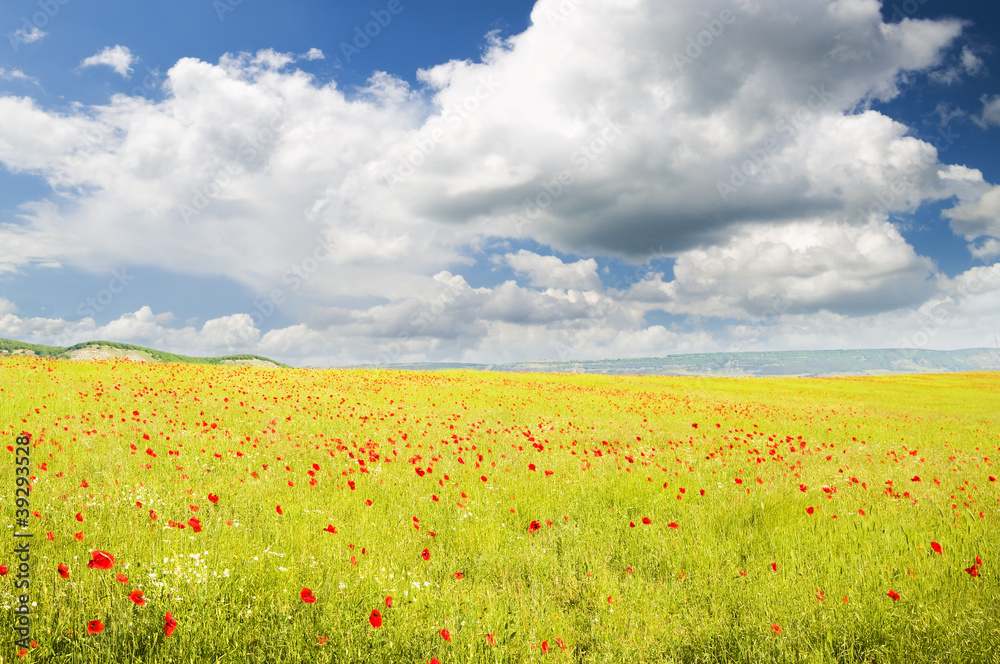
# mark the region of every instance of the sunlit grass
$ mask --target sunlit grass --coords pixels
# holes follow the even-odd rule
[[[995,551],[1000,550],[995,457],[1000,450],[1000,379],[994,374],[833,379],[719,379],[242,369],[16,359],[0,361],[0,439],[6,447],[22,429],[34,435],[31,510],[33,619],[28,661],[240,662],[611,661],[996,662],[1000,635]],[[18,661],[11,611],[18,593],[10,573],[0,583],[0,655]],[[2,516],[13,531],[14,454],[9,454]],[[93,549],[115,556],[113,570],[87,569]],[[171,637],[163,633],[168,610],[179,624]],[[128,597],[138,588],[150,602],[139,608]],[[92,619],[106,625],[99,635],[86,633]],[[381,628],[368,623],[374,608],[383,616]],[[55,571],[60,562],[71,567],[68,581]],[[301,589],[310,588],[317,601],[302,602]],[[0,561],[14,568],[9,545]],[[978,578],[968,574],[979,555]]]

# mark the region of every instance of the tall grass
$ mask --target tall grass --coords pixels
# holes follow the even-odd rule
[[[6,447],[22,429],[33,434],[32,557],[33,640],[27,662],[439,662],[1000,662],[998,562],[1000,501],[994,460],[1000,451],[1000,379],[994,374],[828,379],[721,379],[238,369],[110,362],[84,363],[16,359],[0,361],[0,442]],[[19,661],[12,624],[16,594],[10,573],[0,583],[0,652],[5,661]],[[2,516],[13,527],[13,454],[8,455]],[[116,557],[111,571],[87,568],[94,549]],[[162,630],[168,610],[179,624],[170,638]],[[149,603],[139,608],[128,597],[140,589]],[[98,635],[86,633],[93,619],[106,625]],[[13,568],[9,538],[0,560]],[[385,622],[376,629],[368,621],[376,608]],[[316,603],[301,601],[302,588],[311,588]],[[70,566],[69,580],[56,573],[59,562]]]

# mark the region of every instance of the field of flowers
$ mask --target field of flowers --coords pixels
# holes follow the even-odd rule
[[[1000,496],[995,459],[1000,456],[1000,375],[980,374],[824,379],[718,379],[446,372],[324,371],[9,359],[0,361],[0,522],[7,533],[0,554],[0,656],[3,662],[785,662],[1000,662]],[[30,507],[17,514],[17,436],[30,433]],[[29,594],[30,643],[16,631],[23,594]],[[30,560],[23,566],[16,549],[30,540]]]

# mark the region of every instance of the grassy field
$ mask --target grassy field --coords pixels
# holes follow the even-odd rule
[[[835,379],[720,379],[452,372],[319,371],[11,359],[0,361],[0,450],[6,447],[0,504],[7,535],[0,556],[0,655],[5,662],[743,662],[1000,662],[1000,491],[995,479],[1000,448],[1000,374],[974,374]],[[19,533],[31,533],[28,568],[31,641],[22,653],[16,626]],[[16,435],[31,433],[28,527],[19,526],[16,499]]]

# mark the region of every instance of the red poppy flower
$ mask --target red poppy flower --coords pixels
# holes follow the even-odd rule
[[[148,601],[143,596],[143,591],[136,589],[129,595],[129,599],[138,606],[141,607],[145,605]]]
[[[812,515],[814,512],[814,507],[811,506],[806,508],[807,514]]]
[[[771,566],[773,571],[777,572],[777,566],[776,562],[772,562]]]
[[[188,526],[192,528],[193,532],[198,533],[202,531],[202,527],[199,519],[193,517],[187,522]]]
[[[772,624],[771,627],[772,631],[776,634],[782,634],[783,630],[780,626],[776,624]]]
[[[421,554],[422,558],[426,561],[429,561],[430,557],[430,553],[428,549],[424,549]]]
[[[330,524],[323,530],[332,534],[337,534],[337,532],[336,528],[331,525],[333,524]]]
[[[481,479],[482,483],[483,481],[484,483],[488,481],[486,476],[484,475],[482,475],[480,479]]]
[[[122,583],[127,583],[129,578],[125,575],[121,573],[120,573],[116,575],[116,580]]]
[[[634,522],[630,522],[629,525],[632,528],[636,527],[636,524]]]
[[[369,621],[372,627],[375,628],[381,627],[383,623],[382,618],[380,612],[376,609],[374,609],[369,617]]]
[[[557,642],[561,649],[565,650],[567,647],[561,638],[558,637],[554,640]]]
[[[486,640],[489,645],[496,645],[496,642],[495,635],[491,633],[487,633],[489,634],[486,634]]]
[[[825,599],[825,595],[822,590],[816,589],[815,592],[815,596],[817,600],[821,602],[826,600]]]
[[[154,510],[150,509],[149,514],[150,518],[154,521],[158,519],[158,517]]]
[[[859,509],[858,512],[860,516],[866,516],[866,512],[862,509]]]
[[[83,535],[82,531],[77,533],[73,537],[79,541],[82,541],[83,539]]]
[[[427,661],[427,664],[441,664],[441,663],[436,657],[432,657],[431,659]]]
[[[738,478],[734,478],[735,483],[738,484],[738,485],[743,483],[742,479],[737,477]]]
[[[78,512],[75,517],[77,521],[82,522],[83,520],[82,513],[80,512]]]
[[[937,542],[932,540],[931,545],[932,550],[940,555],[943,555],[941,545]]]
[[[978,577],[980,574],[976,565],[973,566],[964,570],[969,574],[974,577]]]
[[[283,515],[283,512],[281,507],[280,504],[278,505],[276,505],[276,511],[278,515]]]
[[[46,538],[50,541],[54,541],[54,534],[50,531],[46,533]]]
[[[93,635],[101,633],[104,629],[104,624],[98,620],[94,620],[89,622],[87,626],[87,630],[89,635]]]
[[[69,567],[63,563],[60,563],[57,568],[60,576],[64,579],[69,579]]]
[[[679,527],[679,525],[675,522],[670,522],[667,526],[673,529],[678,529]]]
[[[543,654],[548,654],[549,650],[548,642],[543,640],[541,648]]]
[[[216,494],[209,493],[207,497],[209,501],[213,503],[214,504],[218,502],[219,498]]]
[[[898,601],[900,599],[900,595],[893,590],[891,588],[886,595],[894,601]]]
[[[177,621],[173,617],[170,612],[166,612],[165,618],[164,633],[166,637],[170,637],[176,629],[178,625]]]
[[[461,572],[456,572],[454,575],[455,579],[460,580],[464,578],[464,574]]]
[[[0,576],[6,576],[8,572],[8,568],[4,565],[0,563]]]
[[[114,563],[114,558],[109,552],[98,550],[92,551],[92,559],[88,563],[87,567],[103,570],[111,569]]]
[[[300,593],[300,596],[303,602],[308,603],[315,603],[316,599],[312,592],[310,588],[303,588]]]
[[[538,521],[534,520],[535,521],[531,521],[528,528],[529,532],[533,532],[540,529],[541,525]]]
[[[643,517],[642,519],[642,523],[646,525],[650,525],[651,523],[651,519],[648,517]]]
[[[445,629],[441,629],[443,630],[440,630],[440,634],[443,639],[448,642],[451,642],[451,636],[449,630]]]

